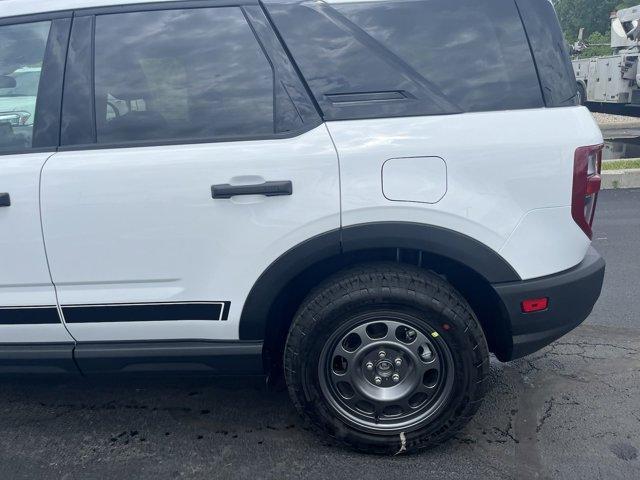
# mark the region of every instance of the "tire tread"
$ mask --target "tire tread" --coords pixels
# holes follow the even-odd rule
[[[290,396],[296,409],[309,419],[315,418],[306,401],[303,385],[297,380],[298,370],[302,356],[299,347],[322,318],[322,313],[346,299],[352,301],[361,296],[379,295],[383,291],[383,296],[407,295],[430,302],[434,310],[460,320],[464,326],[464,331],[473,360],[472,364],[476,371],[460,411],[433,434],[422,438],[407,440],[406,451],[411,452],[434,447],[454,436],[467,424],[481,406],[488,384],[487,379],[489,372],[489,351],[484,333],[473,311],[462,295],[441,277],[424,269],[409,265],[387,262],[381,262],[356,266],[334,275],[312,290],[296,314],[286,342],[284,357],[285,376]],[[311,427],[319,433],[330,436],[334,442],[362,452],[387,454],[399,451],[399,440],[394,439],[394,444],[386,447],[373,447],[367,443],[359,443],[349,436],[339,435],[311,420]]]

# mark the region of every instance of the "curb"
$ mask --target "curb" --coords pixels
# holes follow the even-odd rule
[[[601,132],[605,141],[620,140],[635,138],[640,137],[640,124],[629,125],[631,126],[619,127],[604,127],[600,126]]]
[[[617,189],[640,188],[640,169],[629,169],[627,170],[611,170],[602,172],[602,189]]]
[[[602,133],[605,140],[609,140],[633,138],[640,136],[640,121],[635,122],[624,124],[600,124],[598,125]]]

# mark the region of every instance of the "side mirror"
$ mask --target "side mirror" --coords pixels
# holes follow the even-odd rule
[[[17,84],[15,78],[10,76],[4,75],[0,75],[0,88],[15,88]]]

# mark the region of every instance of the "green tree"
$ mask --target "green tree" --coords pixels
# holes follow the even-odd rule
[[[585,39],[587,44],[591,46],[583,51],[580,55],[581,58],[587,58],[601,56],[612,55],[612,50],[610,44],[610,35],[604,35],[598,32],[594,32]]]
[[[640,4],[640,0],[552,0],[558,13],[565,37],[570,45],[576,41],[580,29],[585,28],[585,41],[592,46],[585,50],[579,57],[583,58],[608,55],[612,53],[610,46],[611,25],[610,18],[611,13],[619,9],[632,7]]]
[[[587,38],[595,33],[599,33],[609,37],[610,33],[610,13],[619,9],[632,7],[640,4],[640,0],[552,0],[555,5],[566,39],[571,42],[575,42],[580,28],[585,28]]]
[[[618,9],[624,8],[628,8],[639,5],[638,0],[625,0],[618,4]]]
[[[555,4],[558,15],[566,38],[572,42],[576,40],[580,28],[585,28],[587,37],[595,32],[606,34],[610,31],[610,13],[615,10],[621,4],[620,0],[555,0]]]

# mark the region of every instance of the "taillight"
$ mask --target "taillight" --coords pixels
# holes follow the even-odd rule
[[[572,200],[572,215],[574,220],[590,239],[593,235],[592,228],[597,202],[597,197],[601,187],[601,178],[602,154],[604,145],[591,146],[578,148],[575,155],[574,166]]]

